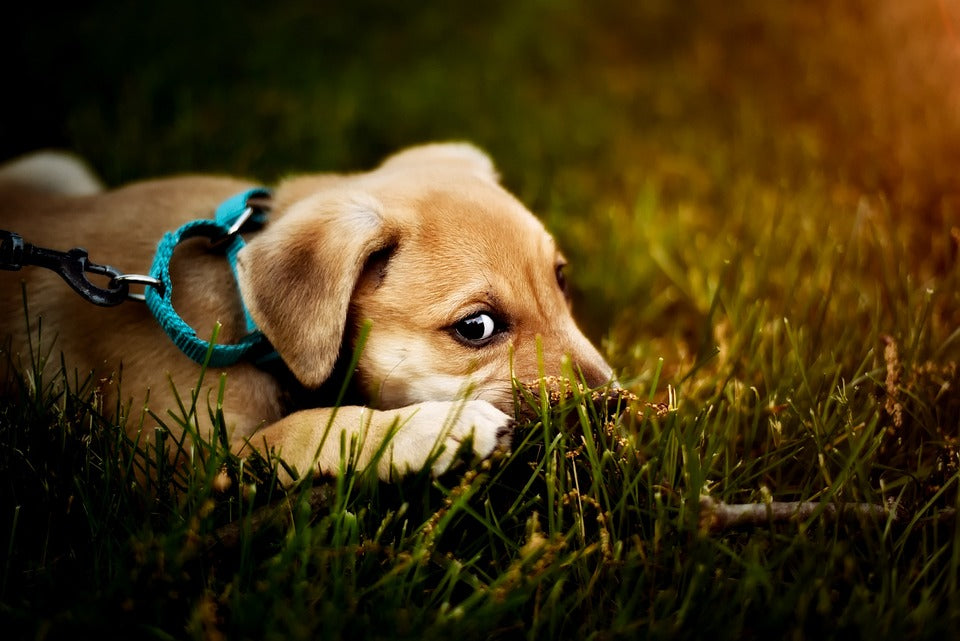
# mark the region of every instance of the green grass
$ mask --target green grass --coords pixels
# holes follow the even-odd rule
[[[149,440],[130,444],[109,414],[142,421],[135,412],[101,407],[90,381],[52,350],[42,377],[31,363],[5,369],[13,392],[0,400],[0,618],[17,638],[58,638],[79,634],[126,638],[954,638],[960,618],[960,547],[957,540],[960,418],[957,153],[960,128],[956,24],[949,2],[744,3],[496,2],[456,10],[437,2],[403,10],[370,0],[339,8],[285,1],[267,10],[252,3],[166,3],[151,8],[106,3],[40,19],[38,7],[15,7],[11,84],[30,99],[10,105],[22,126],[0,129],[2,156],[45,144],[69,145],[91,159],[110,184],[175,171],[228,171],[271,180],[292,171],[356,169],[406,144],[445,138],[469,138],[491,151],[506,185],[545,220],[571,262],[577,315],[631,390],[644,400],[673,401],[667,414],[618,420],[580,397],[531,411],[511,455],[434,481],[421,475],[389,486],[361,474],[286,491],[276,486],[269,464],[233,460],[218,437],[196,449],[192,468],[166,466]],[[815,518],[713,532],[701,525],[703,496],[730,503],[809,500],[898,505],[898,519]],[[198,412],[218,411],[180,389],[184,405],[160,419],[190,426]],[[146,487],[138,470],[154,466],[159,481]],[[234,479],[229,491],[214,489],[223,468]]]

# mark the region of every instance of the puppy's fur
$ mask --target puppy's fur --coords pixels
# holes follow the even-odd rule
[[[285,401],[291,379],[246,362],[229,367],[224,405],[227,427],[237,452],[249,447],[279,455],[296,470],[336,474],[341,464],[341,437],[356,439],[355,464],[365,468],[388,437],[390,442],[376,464],[379,477],[388,479],[431,463],[434,474],[448,468],[460,443],[469,437],[479,458],[510,445],[513,404],[511,377],[526,381],[560,373],[565,358],[594,387],[610,381],[611,369],[573,322],[562,283],[563,258],[542,225],[500,185],[489,157],[467,144],[436,144],[407,149],[366,174],[297,176],[275,188],[269,223],[262,231],[244,236],[249,243],[239,256],[239,292],[224,259],[198,240],[179,246],[173,261],[174,306],[200,336],[207,336],[217,320],[224,325],[219,340],[232,343],[244,333],[239,295],[299,386],[312,390],[338,384],[361,327],[369,321],[370,332],[353,377],[362,403],[338,408],[310,407],[291,412]],[[35,245],[60,249],[83,246],[95,262],[112,265],[128,273],[147,273],[161,235],[194,218],[209,218],[218,203],[253,184],[225,177],[180,177],[143,182],[106,192],[78,160],[47,154],[0,167],[0,227],[15,231]],[[113,308],[99,308],[78,297],[52,272],[31,266],[17,273],[0,273],[0,336],[13,335],[13,357],[27,359],[27,329],[21,305],[21,280],[26,280],[33,336],[40,315],[46,340],[56,331],[56,346],[79,371],[94,371],[108,408],[118,396],[149,392],[149,407],[161,416],[174,404],[169,381],[182,391],[194,387],[200,368],[177,350],[140,302],[128,302]],[[122,365],[122,390],[116,382]]]

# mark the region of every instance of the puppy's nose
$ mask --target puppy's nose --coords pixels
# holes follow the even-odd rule
[[[593,388],[608,385],[615,388],[619,387],[611,369],[601,357],[598,362],[582,362],[578,363],[579,370],[583,377],[588,387]]]

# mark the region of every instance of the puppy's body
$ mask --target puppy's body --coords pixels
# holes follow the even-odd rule
[[[277,453],[299,471],[338,472],[341,436],[358,441],[357,464],[365,467],[387,437],[392,439],[377,468],[381,478],[420,468],[441,449],[432,469],[444,471],[459,443],[471,435],[474,451],[482,457],[509,443],[512,406],[511,377],[533,381],[542,374],[560,374],[564,355],[595,386],[610,380],[609,367],[573,323],[558,276],[562,260],[543,226],[498,184],[489,158],[467,145],[429,145],[402,152],[368,173],[296,177],[276,187],[268,226],[252,236],[239,258],[239,289],[224,259],[200,240],[179,246],[171,267],[175,308],[202,338],[221,322],[220,342],[234,342],[244,334],[241,298],[294,377],[308,389],[328,383],[341,355],[350,352],[364,321],[372,327],[354,377],[366,405],[298,410],[286,415],[284,385],[274,374],[245,361],[229,367],[224,405],[227,426],[238,451],[248,445]],[[148,273],[158,239],[191,219],[208,218],[221,201],[255,185],[229,178],[183,177],[143,182],[100,194],[75,183],[50,191],[50,177],[34,167],[32,174],[0,169],[0,227],[16,231],[30,243],[55,248],[86,247],[93,261],[133,273]],[[140,401],[149,389],[149,407],[162,416],[174,403],[169,380],[181,391],[194,387],[200,369],[171,343],[143,305],[132,301],[113,308],[98,308],[75,295],[54,273],[28,267],[19,273],[0,273],[0,334],[13,336],[13,356],[27,357],[27,326],[20,301],[20,281],[26,280],[32,334],[36,340],[36,316],[42,316],[43,338],[65,353],[69,364],[82,372],[93,370],[108,403],[119,395]],[[122,364],[122,391],[115,384]]]

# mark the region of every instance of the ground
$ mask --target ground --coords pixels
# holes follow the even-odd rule
[[[960,615],[960,547],[957,540],[960,314],[957,262],[960,234],[960,5],[951,0],[778,3],[558,1],[398,4],[366,0],[347,4],[171,1],[152,5],[101,2],[51,13],[42,5],[20,4],[8,11],[6,126],[0,129],[0,159],[41,146],[66,147],[85,155],[111,185],[159,174],[200,171],[247,175],[268,182],[291,172],[366,168],[405,144],[465,138],[490,151],[507,186],[544,219],[570,260],[575,311],[634,396],[601,403],[575,393],[532,405],[513,455],[467,475],[384,487],[363,476],[283,494],[260,469],[250,478],[213,442],[205,467],[170,490],[146,492],[105,460],[146,460],[97,417],[81,382],[29,380],[0,412],[0,547],[3,557],[0,616],[25,637],[57,637],[80,631],[158,637],[589,637],[937,637],[954,634]],[[704,505],[817,500],[824,507],[800,520],[711,530]],[[880,516],[833,516],[834,507],[854,503],[885,506]],[[225,465],[237,481],[225,495],[206,483]]]

